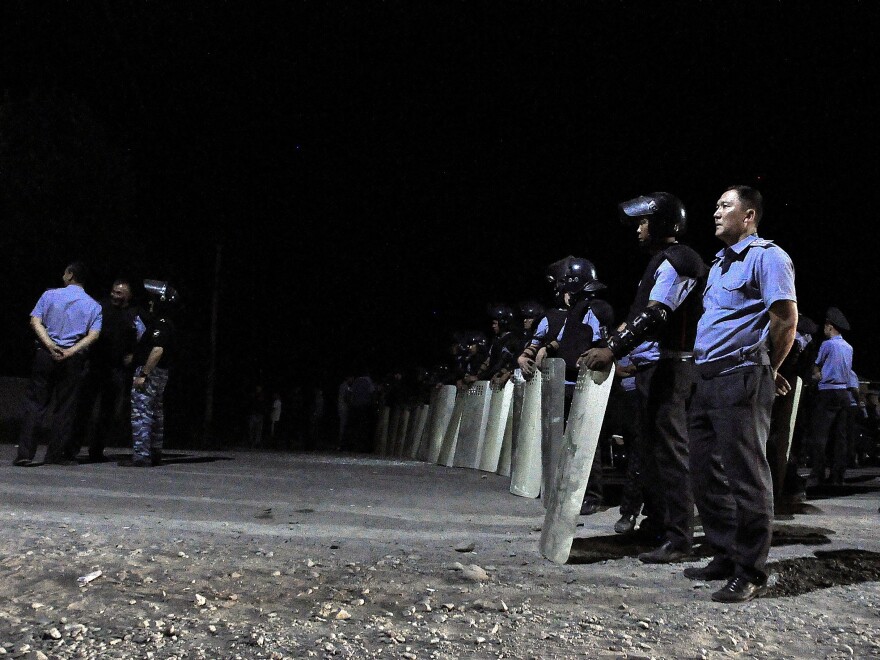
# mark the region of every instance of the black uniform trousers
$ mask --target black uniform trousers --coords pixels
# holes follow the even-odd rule
[[[639,394],[636,390],[622,391],[618,393],[616,402],[618,419],[616,430],[624,438],[627,458],[626,473],[626,481],[624,485],[621,498],[620,511],[621,515],[629,515],[638,516],[642,511],[643,500],[642,465],[644,461],[643,452],[642,430],[640,416]]]
[[[697,375],[689,412],[690,470],[696,502],[707,542],[714,548],[716,554],[730,559],[735,566],[735,574],[760,583],[767,579],[766,564],[772,537],[773,503],[772,479],[766,453],[772,407],[775,394],[775,384],[770,366],[753,365],[712,377]]]
[[[78,396],[86,365],[85,355],[81,352],[61,361],[54,361],[47,349],[39,346],[34,357],[30,382],[24,405],[22,424],[18,440],[17,459],[34,460],[37,447],[35,435],[37,424],[43,420],[54,398],[54,406],[48,446],[45,461],[50,462],[73,458],[80,449],[72,443],[72,432],[77,413]]]
[[[636,390],[639,394],[643,450],[641,454],[642,489],[644,498],[646,520],[640,527],[656,525],[662,521],[664,539],[678,549],[690,550],[693,539],[694,502],[689,475],[689,451],[687,403],[692,388],[694,364],[691,360],[664,358],[636,372]]]
[[[829,389],[827,390],[818,390],[815,396],[811,420],[812,424],[811,435],[812,477],[820,483],[825,480],[827,442],[832,442],[833,455],[831,481],[842,481],[848,459],[847,426],[847,417],[850,404],[850,395],[846,389]]]
[[[130,423],[130,414],[125,414],[126,402],[130,398],[131,384],[131,374],[122,367],[99,366],[92,364],[88,369],[82,384],[76,424],[74,431],[74,440],[88,445],[90,458],[100,458],[106,446],[115,445],[124,438],[130,439],[130,427],[126,432],[122,429]]]

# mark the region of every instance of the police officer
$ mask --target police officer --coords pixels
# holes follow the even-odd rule
[[[619,204],[620,221],[635,226],[640,247],[651,255],[626,320],[609,339],[607,348],[596,348],[586,353],[582,360],[589,368],[606,368],[611,361],[629,354],[636,369],[636,386],[639,393],[643,451],[641,457],[646,518],[639,531],[662,542],[655,550],[640,554],[639,559],[646,563],[668,563],[682,560],[690,555],[693,538],[693,500],[688,471],[688,444],[686,402],[693,382],[693,343],[700,311],[699,283],[705,278],[706,266],[694,249],[677,242],[686,229],[686,210],[679,198],[665,192],[657,192]]]
[[[135,344],[144,327],[139,315],[139,310],[131,305],[132,287],[128,280],[120,278],[114,281],[107,299],[101,300],[102,314],[102,329],[99,337],[89,352],[89,364],[87,376],[84,381],[75,434],[87,440],[89,460],[93,462],[103,462],[105,458],[103,451],[108,442],[121,439],[123,423],[122,413],[128,409],[124,404],[130,395],[131,383],[131,373],[129,369]],[[126,428],[129,416],[125,414]]]
[[[773,242],[758,237],[757,231],[764,207],[761,193],[748,186],[734,186],[725,191],[718,200],[714,214],[715,234],[727,247],[717,253],[710,270],[704,294],[704,313],[698,325],[695,352],[698,375],[689,413],[691,476],[705,537],[716,554],[707,566],[684,569],[685,577],[702,580],[727,579],[726,585],[711,595],[714,601],[731,603],[748,601],[766,591],[766,563],[771,543],[773,510],[772,484],[766,449],[774,394],[785,395],[792,387],[778,370],[793,344],[798,317],[793,268],[790,257]]]
[[[522,341],[522,336],[514,330],[514,312],[509,306],[502,304],[491,304],[487,309],[494,337],[491,343],[488,354],[476,375],[476,380],[491,380],[502,385],[507,381],[516,366],[517,357],[520,353]]]
[[[853,347],[842,337],[842,332],[850,330],[850,324],[841,311],[834,306],[827,310],[824,326],[825,341],[820,346],[814,369],[814,379],[818,381],[818,390],[815,396],[812,414],[811,446],[812,464],[810,487],[825,482],[826,455],[827,445],[830,440],[834,455],[831,472],[831,482],[835,485],[842,485],[847,459],[847,417],[850,400],[848,390],[852,369]]]
[[[468,331],[463,334],[463,346],[465,347],[456,384],[459,390],[467,390],[472,384],[478,380],[478,375],[488,357],[488,341],[484,333],[480,331]]]
[[[550,357],[559,357],[565,361],[565,390],[564,408],[566,419],[573,399],[578,373],[578,360],[580,355],[605,338],[614,322],[613,310],[607,302],[595,296],[608,287],[598,279],[595,267],[589,260],[577,257],[570,257],[561,289],[567,309],[565,321],[555,338],[548,341],[542,350]],[[599,511],[603,500],[603,477],[600,451],[596,451],[581,509],[581,515],[591,515]],[[604,426],[599,437],[606,437]]]
[[[520,350],[517,355],[521,354],[525,347],[529,345],[537,330],[540,322],[544,317],[544,307],[539,303],[535,301],[525,301],[518,304],[519,315],[522,322],[522,336]]]
[[[524,347],[517,361],[521,370],[526,377],[532,376],[546,356],[546,344],[551,340],[557,337],[563,326],[568,312],[568,298],[562,290],[569,263],[574,257],[570,255],[549,265],[547,269],[546,280],[552,289],[553,302],[552,306],[546,309],[534,332]]]
[[[30,315],[30,324],[37,337],[37,344],[18,442],[17,456],[12,464],[23,467],[32,467],[36,451],[34,434],[37,424],[48,411],[54,395],[54,405],[51,432],[44,462],[48,464],[76,464],[75,457],[78,452],[72,441],[72,431],[77,409],[79,392],[86,369],[87,349],[98,339],[102,324],[101,306],[83,290],[87,268],[79,261],[67,266],[62,277],[65,287],[49,289],[42,294]]]
[[[164,439],[164,393],[169,379],[169,369],[173,364],[175,349],[175,330],[172,316],[179,302],[177,291],[168,283],[155,280],[144,280],[144,286],[149,298],[149,313],[145,330],[135,348],[133,359],[134,374],[131,392],[131,406],[133,449],[133,456],[131,462],[125,461],[120,465],[138,467],[149,467],[161,464]]]

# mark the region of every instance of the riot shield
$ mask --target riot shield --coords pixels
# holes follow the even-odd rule
[[[421,440],[423,436],[426,425],[429,409],[429,405],[420,405],[413,409],[409,427],[404,448],[403,456],[412,459],[417,459],[420,448]]]
[[[411,410],[407,407],[400,407],[399,420],[398,426],[396,430],[395,444],[394,448],[393,455],[397,457],[402,457],[403,455],[406,438],[409,432],[409,428],[412,416]]]
[[[438,463],[448,467],[452,467],[457,445],[460,426],[461,426],[463,408],[466,397],[466,391],[457,390],[455,396],[455,400],[452,414],[444,434],[440,451],[438,455]]]
[[[374,453],[377,455],[383,455],[387,452],[390,415],[390,408],[384,405],[379,411],[375,432],[374,441]]]
[[[514,421],[514,407],[512,404],[508,410],[507,422],[506,422],[501,451],[499,457],[496,473],[505,477],[510,477],[512,468],[513,435]]]
[[[494,472],[498,469],[499,461],[513,397],[513,382],[508,381],[503,387],[491,386],[488,420],[479,466],[479,470]]]
[[[453,462],[453,466],[477,469],[481,458],[487,425],[490,400],[490,389],[488,381],[476,381],[466,393],[457,445]]]
[[[579,372],[578,379],[567,421],[558,463],[554,475],[554,482],[548,484],[546,511],[540,542],[541,553],[553,562],[563,564],[568,560],[600,433],[613,380],[614,365],[607,371],[593,371],[582,367]]]
[[[542,482],[542,493],[547,493],[549,485],[554,483],[554,475],[561,447],[565,423],[564,413],[565,383],[565,361],[560,358],[549,358],[544,360],[541,367],[542,385],[542,403],[541,426],[542,433],[541,450],[543,475]],[[547,497],[543,497],[543,506],[547,506]]]
[[[531,379],[522,383],[522,402],[514,440],[514,447],[512,461],[510,493],[524,497],[536,498],[540,495],[542,470],[541,455],[541,407],[542,377],[536,373]]]
[[[430,408],[430,413],[427,432],[427,448],[424,460],[431,463],[438,463],[443,440],[451,420],[456,399],[456,388],[452,385],[444,385],[437,389],[432,396],[432,404]]]

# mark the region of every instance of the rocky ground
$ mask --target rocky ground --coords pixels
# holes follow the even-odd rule
[[[856,472],[841,490],[816,494],[796,512],[780,516],[771,557],[775,583],[768,596],[735,607],[712,602],[708,595],[721,584],[692,582],[680,574],[689,563],[662,566],[642,565],[635,557],[645,546],[610,532],[618,512],[612,508],[582,519],[570,563],[560,567],[542,558],[536,549],[544,512],[540,501],[510,496],[507,480],[497,475],[412,462],[323,454],[176,454],[169,465],[153,469],[122,468],[114,464],[12,468],[12,446],[0,446],[0,657],[49,658],[706,658],[739,657],[794,658],[880,657],[880,478],[880,470]]]

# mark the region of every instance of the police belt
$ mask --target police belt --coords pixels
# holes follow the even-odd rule
[[[636,372],[641,372],[656,366],[661,362],[669,360],[680,362],[693,362],[693,356],[689,353],[671,351],[667,353],[662,352],[659,358],[653,361],[642,363],[636,366]]]
[[[739,366],[765,366],[770,365],[769,355],[763,352],[756,355],[744,356],[736,355],[708,362],[700,363],[696,363],[696,369],[702,378],[707,379],[717,376],[724,372]]]

